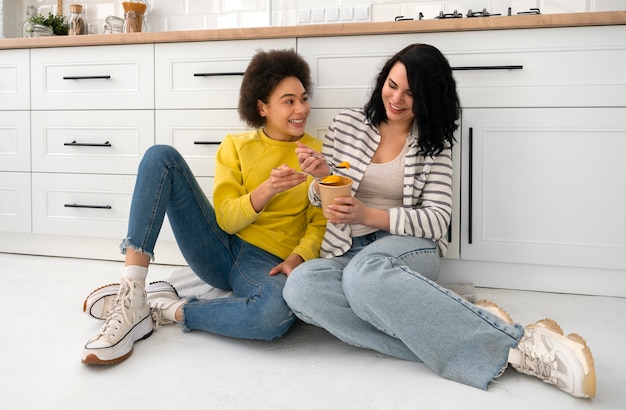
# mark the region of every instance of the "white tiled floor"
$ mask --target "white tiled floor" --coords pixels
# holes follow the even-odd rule
[[[585,337],[594,354],[597,376],[597,397],[592,400],[576,399],[534,378],[510,370],[485,392],[440,378],[422,365],[387,357],[343,344],[319,329],[298,322],[283,339],[270,343],[233,340],[201,332],[184,333],[175,325],[161,328],[148,339],[136,344],[132,357],[116,366],[87,366],[80,363],[81,346],[98,328],[101,323],[82,314],[82,300],[96,286],[118,280],[122,264],[113,262],[0,254],[0,276],[2,280],[0,310],[4,315],[0,337],[0,409],[209,409],[586,409],[626,409],[626,378],[624,368],[626,361],[626,299],[486,289],[477,289],[478,297],[491,299],[506,308],[516,321],[524,324],[549,316],[558,321],[566,332],[576,332]],[[154,265],[148,280],[164,279],[179,267]]]

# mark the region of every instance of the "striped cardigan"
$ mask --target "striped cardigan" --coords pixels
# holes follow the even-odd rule
[[[441,256],[444,256],[447,249],[446,235],[451,218],[452,204],[452,162],[451,149],[447,148],[435,157],[419,155],[416,131],[411,131],[410,146],[405,158],[405,168],[403,198],[403,206],[389,209],[390,221],[390,233],[396,235],[410,235],[430,239],[437,244]],[[353,195],[358,189],[366,168],[371,161],[380,140],[379,130],[367,120],[362,109],[349,109],[341,112],[334,118],[325,135],[322,152],[326,158],[336,163],[346,161],[350,162],[350,168],[335,170],[337,174],[352,178],[353,182],[352,191]],[[321,256],[327,258],[344,254],[351,246],[350,226],[346,224],[335,224],[327,223],[327,229],[321,247]],[[320,206],[321,202],[311,183],[309,198],[314,205]]]

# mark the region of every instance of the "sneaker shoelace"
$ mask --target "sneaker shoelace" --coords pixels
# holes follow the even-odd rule
[[[121,284],[120,290],[114,302],[114,306],[100,330],[94,338],[94,340],[102,337],[109,341],[114,339],[122,323],[132,323],[134,320],[134,312],[132,308],[131,293],[131,285],[130,281],[126,280]]]
[[[158,330],[159,327],[170,324],[175,323],[174,321],[167,319],[161,314],[161,308],[157,307],[153,307],[151,310],[151,314],[154,325],[154,330]]]
[[[534,349],[529,346],[525,346],[522,350],[523,356],[522,363],[519,363],[518,370],[524,373],[535,376],[547,382],[554,384],[555,382],[552,375],[557,368],[556,358],[552,355],[548,353],[545,355],[537,355]],[[526,334],[525,337],[530,339],[532,336]]]

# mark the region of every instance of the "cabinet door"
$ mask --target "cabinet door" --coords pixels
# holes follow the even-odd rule
[[[0,110],[26,110],[30,108],[29,50],[24,49],[22,50],[0,50]]]
[[[30,171],[30,112],[26,111],[0,111],[0,171]]]
[[[31,182],[30,173],[20,172],[0,172],[0,230],[4,232],[13,232],[30,233],[31,229]]]
[[[554,108],[547,109],[464,109],[462,118],[463,160],[461,258],[469,260],[620,269],[626,267],[626,108]]]

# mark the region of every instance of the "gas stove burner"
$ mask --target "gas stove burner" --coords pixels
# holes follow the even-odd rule
[[[470,8],[467,13],[467,17],[486,17],[495,16],[499,16],[502,14],[492,14],[488,12],[486,8],[485,7],[482,11],[474,12],[473,12]]]
[[[440,11],[439,15],[434,18],[436,19],[457,18],[462,18],[463,16],[464,15],[456,10],[455,9],[453,13],[444,14],[444,12],[442,11]]]

